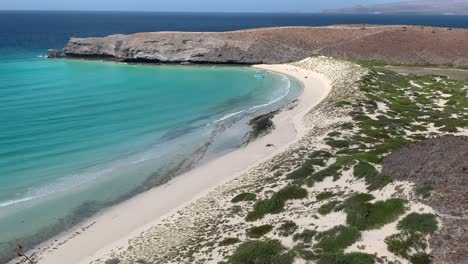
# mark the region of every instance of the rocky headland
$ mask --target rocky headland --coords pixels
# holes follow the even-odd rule
[[[326,27],[291,27],[258,29],[227,32],[210,33],[192,32],[168,32],[140,33],[129,35],[113,35],[101,38],[71,38],[63,51],[66,57],[93,58],[115,60],[129,62],[170,63],[251,64],[271,64],[293,62],[309,57],[320,55],[349,60],[370,60],[390,63],[407,64],[462,66],[468,65],[468,30],[462,29],[440,28],[413,26],[379,26],[357,25],[343,25]]]

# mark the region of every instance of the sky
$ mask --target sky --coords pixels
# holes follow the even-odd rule
[[[318,12],[323,9],[390,2],[395,2],[399,0],[0,0],[0,10],[98,10],[121,11],[167,11],[212,12]]]

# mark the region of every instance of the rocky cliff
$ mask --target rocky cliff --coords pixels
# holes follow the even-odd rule
[[[299,60],[309,56],[322,55],[343,59],[364,60],[376,60],[394,63],[417,64],[435,64],[468,65],[468,30],[457,29],[422,27],[390,26],[334,26],[330,27],[293,27],[260,29],[215,33],[158,32],[154,33],[141,33],[130,35],[114,35],[102,38],[72,38],[64,49],[65,56],[72,57],[105,58],[131,62],[178,63],[188,62],[193,63],[233,63],[237,64],[282,63]]]

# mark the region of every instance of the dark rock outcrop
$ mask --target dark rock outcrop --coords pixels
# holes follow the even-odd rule
[[[71,57],[112,59],[131,62],[178,63],[186,62],[197,63],[255,64],[260,63],[282,63],[300,60],[306,57],[317,55],[324,55],[342,59],[361,60],[375,60],[393,63],[418,64],[433,64],[468,65],[468,30],[456,29],[421,27],[387,26],[361,26],[305,27],[292,27],[259,29],[212,33],[188,32],[171,32],[139,33],[131,35],[114,35],[102,38],[71,38],[64,50],[65,55]]]
[[[443,136],[435,139],[431,139],[407,146],[393,152],[383,160],[383,173],[396,179],[410,181],[416,183],[416,190],[427,190],[431,192],[430,197],[422,198],[423,202],[428,204],[435,209],[443,221],[443,227],[432,236],[430,241],[434,263],[468,263],[468,141],[468,137]]]
[[[62,52],[60,50],[50,49],[49,48],[47,57],[50,58],[58,58],[62,57]]]

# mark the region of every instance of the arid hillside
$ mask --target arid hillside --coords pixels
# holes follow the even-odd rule
[[[359,60],[373,60],[391,63],[416,64],[423,64],[468,65],[468,30],[458,29],[406,26],[376,26],[355,25],[349,26],[314,27],[292,27],[259,29],[217,33],[181,32],[169,32],[141,33],[130,35],[114,35],[103,38],[72,38],[64,50],[65,55],[72,57],[106,58],[132,62],[179,63],[187,62],[194,63],[234,63],[239,64],[282,63],[300,60],[307,57],[318,55],[324,55],[342,59]]]
[[[393,152],[383,160],[383,173],[399,180],[407,180],[415,183],[416,192],[423,194],[423,202],[434,208],[443,220],[444,224],[440,231],[431,237],[431,246],[434,263],[468,263],[468,250],[467,229],[468,221],[464,215],[468,210],[468,203],[466,199],[468,192],[467,186],[468,182],[468,137],[443,136],[438,138],[430,139],[407,146]]]
[[[417,0],[415,1],[406,1],[365,6],[358,6],[346,8],[324,10],[323,13],[363,13],[367,14],[371,13],[386,14],[447,14],[468,15],[468,0]]]

